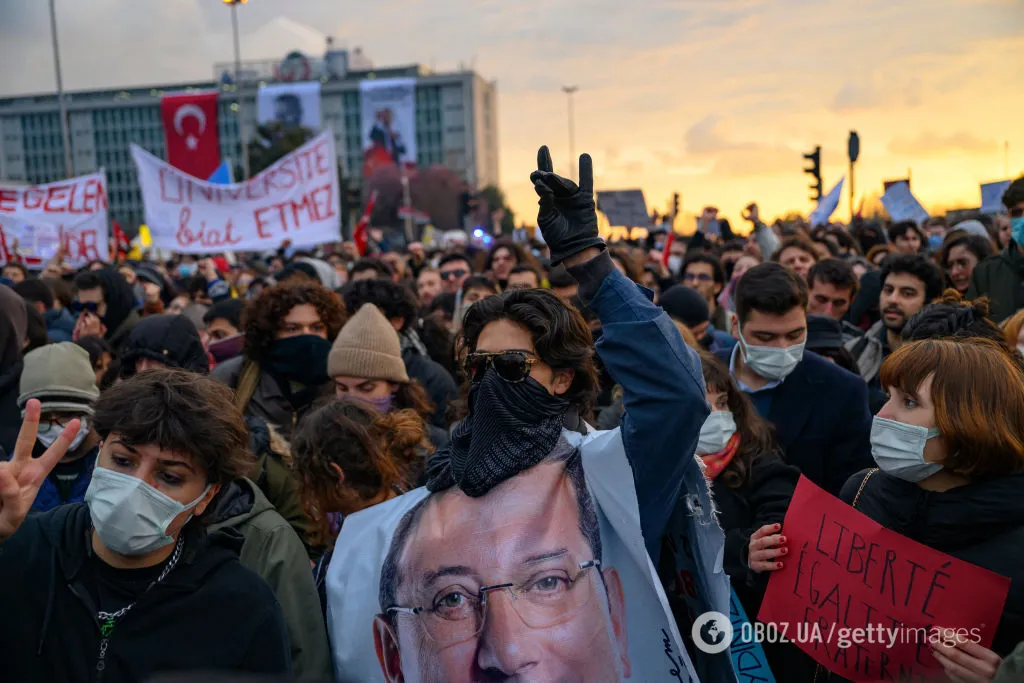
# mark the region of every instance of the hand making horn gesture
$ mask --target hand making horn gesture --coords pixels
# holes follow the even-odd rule
[[[603,248],[604,244],[598,233],[596,206],[594,198],[593,167],[590,155],[582,154],[579,160],[580,185],[554,173],[549,149],[544,145],[538,152],[538,170],[531,173],[530,179],[539,197],[538,225],[550,250],[552,265],[556,265],[568,258],[593,247]]]
[[[55,442],[38,458],[32,458],[33,447],[36,441],[42,404],[37,400],[32,398],[26,405],[25,414],[13,454],[9,461],[0,462],[0,543],[11,537],[25,519],[43,482],[55,465],[63,458],[80,427],[80,421],[76,419],[69,423]]]

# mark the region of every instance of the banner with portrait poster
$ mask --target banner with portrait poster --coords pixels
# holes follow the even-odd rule
[[[474,499],[456,487],[433,493],[421,488],[348,517],[341,528],[327,574],[328,622],[338,682],[468,683],[501,673],[523,675],[530,680],[659,683],[699,682],[644,544],[632,474],[619,430],[582,435],[563,431],[563,440],[545,460]],[[723,577],[720,608],[728,612],[728,583]],[[720,654],[730,676],[716,680],[735,680],[727,652]],[[696,483],[704,483],[695,463]]]
[[[40,266],[54,256],[61,245],[65,246],[65,264],[78,268],[93,260],[110,261],[109,239],[108,204],[105,175],[102,171],[48,184],[24,186],[0,184],[0,228],[6,249],[0,249],[0,259],[5,258],[4,251],[16,252],[23,262],[30,267]]]
[[[318,80],[309,82],[267,84],[259,89],[257,100],[257,120],[260,125],[278,121],[283,127],[302,127],[318,133],[321,128],[321,84]]]
[[[757,619],[775,632],[765,636],[769,642],[790,641],[830,671],[856,683],[882,681],[932,681],[942,673],[942,667],[931,653],[931,643],[973,642],[990,648],[1010,589],[1010,579],[931,548],[888,529],[801,477],[782,525],[791,553],[783,568],[772,573]]]
[[[155,247],[178,253],[200,254],[213,252],[274,250],[287,238],[297,248],[338,241],[340,237],[339,185],[333,134],[329,129],[246,182],[224,185],[201,180],[176,169],[133,144],[132,151],[144,200],[146,221]]]
[[[417,162],[416,117],[416,78],[399,78],[395,79],[365,80],[360,83],[361,123],[364,162],[363,177],[368,179],[378,167],[394,163],[401,169],[413,168]]]

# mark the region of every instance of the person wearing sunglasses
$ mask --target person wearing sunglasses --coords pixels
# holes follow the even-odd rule
[[[607,369],[622,385],[625,414],[619,431],[595,432],[587,423],[598,389],[592,332],[580,314],[546,289],[511,290],[475,303],[466,313],[461,340],[469,386],[467,416],[453,428],[451,446],[437,452],[428,464],[427,491],[417,490],[347,520],[326,579],[336,667],[354,680],[371,680],[364,659],[349,652],[375,650],[385,681],[461,683],[482,680],[589,681],[654,680],[655,656],[639,653],[672,617],[666,603],[649,588],[657,580],[647,559],[632,567],[616,566],[609,548],[643,542],[655,567],[660,559],[662,534],[680,496],[687,496],[692,514],[679,523],[691,542],[696,612],[728,610],[728,580],[720,564],[725,540],[714,518],[707,483],[693,455],[707,413],[699,361],[665,313],[649,300],[644,290],[617,271],[598,232],[591,158],[580,157],[580,185],[554,173],[547,147],[538,153],[538,170],[530,176],[540,197],[539,225],[555,265],[563,263],[579,284],[579,298],[596,314],[604,330],[596,349]],[[345,567],[357,561],[381,561],[372,650],[351,626],[367,618],[366,585],[346,580]],[[691,661],[684,645],[670,636],[664,645],[690,680],[718,681],[734,675],[727,659]],[[625,488],[636,495],[634,516],[612,513],[610,492]],[[650,599],[645,620],[630,619],[626,606]],[[621,525],[606,531],[595,520],[611,513]],[[590,465],[598,460],[617,463],[612,470]],[[380,533],[388,523],[395,533]]]
[[[445,256],[440,260],[438,268],[442,282],[443,291],[452,294],[458,294],[461,290],[465,279],[472,274],[472,268],[466,256],[460,253],[455,253]]]
[[[117,350],[140,319],[136,306],[134,292],[121,273],[111,268],[102,268],[94,270],[84,270],[78,273],[74,280],[76,295],[70,310],[77,319],[73,337],[73,341],[91,335],[103,337]]]
[[[1003,194],[1002,201],[1009,214],[1012,238],[1009,244],[996,255],[985,260],[974,268],[967,294],[969,301],[985,295],[990,302],[990,318],[1000,324],[1024,307],[1024,175],[1011,183]]]

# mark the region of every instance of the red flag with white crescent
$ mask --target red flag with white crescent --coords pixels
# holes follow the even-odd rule
[[[164,126],[168,163],[184,172],[204,180],[208,179],[221,162],[219,143],[217,110],[218,92],[214,92],[182,93],[166,95],[161,99],[161,111]]]
[[[377,199],[377,191],[375,190],[370,195],[367,205],[361,218],[355,228],[353,234],[353,239],[358,249],[360,256],[365,255],[368,244],[370,222],[370,218]]]

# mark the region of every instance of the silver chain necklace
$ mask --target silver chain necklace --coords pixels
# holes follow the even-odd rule
[[[97,616],[101,623],[100,627],[101,639],[99,651],[99,657],[96,667],[96,672],[102,672],[105,668],[105,656],[109,646],[109,642],[117,622],[135,605],[138,599],[128,605],[113,613],[98,611]],[[144,590],[143,595],[159,583],[163,581],[176,565],[180,558],[184,543],[184,533],[180,534],[173,553],[168,563],[157,578]]]

